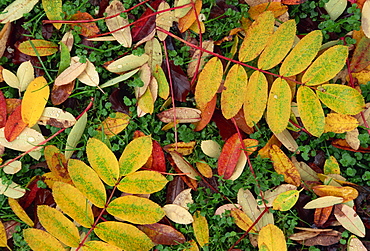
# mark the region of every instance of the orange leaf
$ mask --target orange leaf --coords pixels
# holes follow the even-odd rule
[[[339,187],[327,185],[319,185],[313,187],[313,191],[319,196],[334,196],[341,197],[344,199],[343,203],[356,199],[358,196],[358,191],[354,188],[348,186],[344,187]]]
[[[181,33],[182,33],[189,29],[196,19],[196,17],[193,9],[191,9],[185,16],[179,19],[178,26]],[[200,13],[202,6],[202,0],[196,0],[195,3],[195,7],[197,15],[197,17]]]
[[[317,208],[315,209],[314,218],[314,222],[316,226],[321,227],[323,226],[328,219],[332,211],[333,207],[334,206],[330,206],[328,207],[321,208]]]
[[[214,112],[216,106],[217,100],[217,95],[215,94],[211,101],[208,102],[203,110],[201,110],[201,120],[198,122],[194,131],[200,131],[210,122]]]
[[[96,23],[92,22],[90,23],[85,23],[71,24],[72,28],[75,29],[77,28],[75,27],[79,27],[81,28],[80,33],[83,36],[87,37],[95,35],[99,33],[100,31]],[[71,16],[70,20],[92,20],[93,18],[89,13],[83,12],[78,11],[77,13]]]
[[[0,89],[0,128],[4,127],[6,123],[7,115],[7,105],[6,100],[4,96],[2,91]]]
[[[218,174],[221,176],[225,176],[222,178],[227,179],[231,177],[233,173],[237,163],[240,155],[242,151],[241,147],[241,143],[239,137],[240,136],[236,133],[230,137],[226,142],[222,149],[221,154],[218,161]]]
[[[282,15],[283,14],[288,11],[288,7],[284,5],[281,4],[281,2],[268,2],[264,3],[251,7],[248,12],[250,16],[252,19],[256,19],[258,17],[257,16],[266,11],[272,11],[274,15],[275,18]]]
[[[44,152],[44,156],[47,164],[49,168],[54,175],[54,176],[58,177],[60,181],[71,184],[73,184],[68,172],[67,166],[67,162],[65,157],[60,151],[58,148],[52,145],[49,145],[45,147]]]
[[[269,152],[270,158],[272,160],[274,168],[276,172],[283,175],[284,176],[284,180],[288,183],[296,186],[300,186],[301,182],[300,174],[299,173],[297,169],[292,162],[278,146],[274,145],[272,145],[272,147]]]
[[[171,152],[175,151],[179,153],[184,156],[189,155],[193,152],[196,142],[194,141],[190,141],[192,142],[177,142],[177,144],[175,143],[164,146],[163,149],[164,150],[167,152]]]
[[[23,122],[21,114],[21,105],[18,105],[16,109],[12,112],[5,124],[4,133],[6,140],[10,142],[15,140],[20,134],[27,126],[27,124]]]

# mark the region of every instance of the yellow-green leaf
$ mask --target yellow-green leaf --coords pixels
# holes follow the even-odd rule
[[[200,211],[196,211],[194,215],[193,216],[194,221],[193,222],[193,228],[195,237],[200,246],[203,247],[207,244],[209,243],[209,231],[207,219],[203,216],[201,215]]]
[[[296,203],[299,197],[299,191],[295,190],[290,190],[279,194],[275,199],[272,204],[274,210],[287,211],[291,209]]]
[[[103,181],[107,184],[111,186],[115,185],[118,179],[119,175],[119,167],[118,162],[114,154],[103,142],[99,140],[94,138],[90,138],[87,143],[86,150],[87,155],[89,162],[91,166]]]
[[[296,32],[296,24],[294,20],[290,20],[283,23],[274,33],[270,38],[264,50],[259,58],[258,63],[258,68],[265,70],[271,69],[275,66],[280,63],[290,50],[293,44]]]
[[[365,107],[364,97],[355,89],[345,85],[335,84],[325,84],[320,86],[316,92],[321,102],[334,111],[338,113],[349,115],[355,115],[362,111]]]
[[[117,187],[120,191],[128,193],[137,194],[149,194],[160,191],[164,188],[168,181],[163,175],[158,172],[152,171],[139,171],[129,174],[123,178]]]
[[[340,168],[338,163],[335,157],[334,156],[330,156],[329,159],[326,160],[324,166],[324,174],[340,174]]]
[[[259,122],[263,115],[265,110],[268,97],[268,83],[266,78],[264,74],[258,71],[254,71],[250,77],[249,81],[248,81],[246,93],[243,108],[245,120],[248,126],[252,127]]]
[[[152,140],[150,136],[140,137],[135,139],[128,144],[124,150],[119,160],[120,175],[126,175],[134,172],[143,166],[151,155],[152,151]]]
[[[71,185],[61,182],[55,182],[52,188],[52,193],[55,201],[65,214],[69,215],[73,219],[83,226],[87,228],[91,228],[91,227],[94,222],[94,218],[92,210],[90,205],[89,205],[87,200],[81,192],[76,188]]]
[[[114,200],[109,204],[107,208],[107,212],[123,220],[136,224],[152,224],[157,222],[163,218],[165,214],[162,208],[157,204],[148,199],[130,195],[120,197]]]
[[[150,88],[147,88],[143,95],[142,96],[138,98],[138,104],[137,102],[138,107],[142,112],[152,114],[154,110],[154,101]]]
[[[333,113],[329,113],[325,119],[325,128],[324,132],[329,132],[340,133],[349,132],[353,130],[358,127],[359,123],[357,119],[352,116],[348,115]]]
[[[280,133],[287,127],[290,116],[291,106],[291,96],[292,98],[291,90],[288,83],[283,79],[277,78],[274,82],[271,88],[268,99],[267,106],[267,122],[271,130],[276,134]]]
[[[95,234],[100,238],[110,244],[118,247],[126,251],[149,251],[154,245],[148,236],[134,226],[133,225],[120,222],[107,221],[98,224],[94,230]]]
[[[10,249],[7,244],[7,236],[5,228],[2,222],[0,220],[0,247],[8,247],[9,251]]]
[[[266,11],[259,15],[249,28],[246,33],[245,37],[239,51],[239,60],[243,62],[247,62],[252,60],[258,56],[262,51],[265,47],[270,37],[273,32],[275,19],[273,13],[270,11]]]
[[[76,188],[80,190],[89,201],[96,206],[100,208],[103,208],[106,202],[106,191],[104,185],[95,171],[83,162],[79,160],[75,159],[70,159],[68,163],[68,171],[71,178]]]
[[[163,99],[167,99],[169,95],[169,85],[166,77],[163,70],[160,66],[161,65],[157,65],[156,64],[155,69],[152,73],[156,80],[157,80],[158,86],[158,96],[162,98]]]
[[[302,80],[303,83],[309,86],[313,86],[321,84],[331,79],[336,76],[345,64],[346,60],[348,56],[348,47],[343,45],[337,45],[330,48],[320,55],[310,66],[303,75]]]
[[[63,20],[62,1],[63,0],[42,0],[42,5],[48,19],[51,20]],[[61,28],[62,24],[60,23],[53,23],[54,27],[59,30]]]
[[[74,150],[73,150],[77,145],[85,129],[87,122],[87,113],[84,113],[77,121],[68,135],[65,150],[65,158],[68,160],[72,155]]]
[[[18,48],[21,52],[30,56],[48,56],[53,54],[57,52],[58,50],[58,45],[52,42],[44,40],[37,39],[35,40],[29,40],[25,41],[20,44],[19,44]]]
[[[37,251],[65,251],[65,250],[61,243],[54,237],[45,231],[33,228],[30,228],[23,230],[23,236],[25,240],[32,250]]]
[[[263,244],[264,245],[268,248],[265,250],[274,251],[283,251],[287,250],[286,239],[285,241],[285,236],[282,230],[281,230],[276,226],[272,224],[269,224],[264,227],[263,227],[259,233],[258,238],[258,245],[260,248]]]
[[[248,78],[247,73],[241,65],[234,64],[229,71],[226,77],[224,84],[224,88],[226,88],[222,91],[221,98],[221,109],[223,114],[226,119],[230,119],[236,115],[242,107],[245,97],[247,88]]]
[[[223,67],[221,61],[217,57],[213,57],[213,58],[209,60],[202,70],[199,75],[197,84],[195,90],[195,99],[199,109],[203,110],[206,106],[208,102],[212,100],[218,89],[221,83],[222,79],[223,71]]]
[[[307,130],[309,132],[316,137],[320,137],[324,131],[325,125],[325,115],[323,109],[319,100],[317,96],[312,89],[306,86],[301,86],[298,88],[296,100],[297,98],[297,101],[299,114],[303,124]]]
[[[122,251],[122,249],[117,247],[117,246],[112,245],[101,241],[89,241],[85,243],[84,243],[83,247],[83,251]]]
[[[34,226],[34,223],[27,214],[24,210],[20,205],[17,200],[14,199],[9,197],[8,200],[9,205],[14,213],[24,222],[29,226],[32,227]]]
[[[24,95],[22,102],[22,109],[21,107],[22,119],[23,121],[28,124],[28,127],[35,125],[41,116],[45,107],[49,97],[50,91],[45,78],[41,76],[42,77],[35,78],[28,86]]]
[[[77,227],[65,216],[59,211],[46,205],[39,205],[37,208],[37,214],[41,224],[47,231],[60,241],[66,245],[72,247],[78,247],[80,241],[79,234]]]
[[[128,55],[121,58],[113,62],[107,66],[107,70],[115,73],[126,72],[132,70],[141,66],[146,63],[149,59],[149,57],[147,54],[143,54],[140,56],[132,55]]]
[[[311,32],[302,38],[292,50],[283,62],[280,68],[280,75],[287,76],[292,76],[296,75],[306,69],[315,57],[320,49],[323,37],[321,30],[316,30]]]

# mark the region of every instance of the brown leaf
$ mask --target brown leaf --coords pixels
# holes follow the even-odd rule
[[[153,223],[155,224],[143,225],[138,225],[137,227],[147,235],[155,244],[170,245],[177,245],[180,243],[184,243],[186,240],[183,234],[178,231],[172,227],[171,226],[163,225],[165,224]]]
[[[19,105],[13,112],[9,117],[5,124],[4,133],[6,140],[10,142],[14,141],[27,126],[27,124],[22,120],[21,111],[21,105]]]
[[[161,146],[160,145],[157,141],[153,140],[153,147],[152,154],[145,165],[145,167],[151,170],[156,171],[162,172],[166,172],[166,165],[164,153]]]
[[[112,34],[119,43],[125,47],[130,47],[132,43],[132,39],[130,29],[131,28],[127,27],[114,32]],[[118,15],[118,16],[111,18],[105,20],[109,31],[113,31],[118,29],[129,24],[127,17],[126,19]],[[121,13],[126,10],[125,9],[122,2],[115,0],[110,3],[110,5],[106,8],[105,12],[107,16],[111,16],[120,13]]]
[[[176,119],[177,123],[192,123],[197,122],[201,120],[201,111],[197,109],[184,107],[175,107],[177,108],[172,108],[157,114],[158,117],[162,122],[167,123],[174,122],[174,115],[176,115]]]
[[[228,139],[222,149],[221,154],[218,160],[218,174],[221,176],[225,176],[222,178],[227,179],[231,177],[233,173],[237,163],[240,155],[242,151],[241,147],[241,143],[239,137],[240,136],[236,133]]]
[[[68,97],[71,95],[75,85],[75,81],[73,81],[69,83],[64,85],[58,86],[54,85],[51,94],[51,100],[54,106],[55,105],[59,105],[69,98]]]
[[[2,57],[6,48],[6,44],[7,44],[11,29],[11,23],[9,22],[7,22],[3,27],[1,31],[0,32],[0,57]]]
[[[328,219],[332,211],[333,207],[334,206],[330,206],[330,207],[321,208],[317,208],[315,209],[314,218],[314,222],[318,227],[322,227]]]
[[[98,27],[95,22],[90,22],[92,23],[86,23],[70,24],[73,29],[75,29],[75,27],[80,27],[80,34],[83,36],[87,37],[95,35],[99,33],[100,31]],[[77,11],[77,13],[71,16],[70,20],[91,20],[94,18],[89,14],[90,13]]]
[[[305,241],[297,241],[297,242],[306,246],[316,246],[314,245],[329,246],[338,243],[341,238],[341,233],[337,231],[333,230],[334,231],[323,232],[316,236],[312,238],[304,240]]]

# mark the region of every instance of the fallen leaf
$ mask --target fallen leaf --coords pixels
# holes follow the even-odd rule
[[[202,247],[206,246],[209,242],[209,229],[207,220],[205,216],[201,215],[201,212],[197,210],[193,216],[193,224],[192,222],[194,234],[196,239],[200,246],[201,247]]]
[[[189,77],[190,78],[194,77],[194,75],[200,73],[196,71],[198,70],[199,72],[203,67],[205,63],[205,61],[210,54],[206,52],[201,52],[198,48],[194,53],[191,60],[189,64],[188,63],[187,73]],[[202,45],[203,49],[213,52],[214,46],[214,41],[210,40],[204,40],[206,41],[202,41]],[[198,68],[198,62],[200,59],[199,66]],[[199,79],[199,75],[198,77],[198,81],[200,84]],[[175,12],[176,14],[176,9]],[[185,0],[187,1],[189,0]]]
[[[25,195],[26,191],[26,190],[19,185],[13,182],[6,184],[0,177],[0,194],[2,194],[8,197],[12,198],[17,199]]]
[[[87,85],[90,86],[98,87],[99,85],[99,75],[93,63],[91,63],[87,58],[86,61],[86,66],[80,75],[77,76],[78,80]],[[75,64],[78,63],[79,63],[79,57],[76,56],[71,58],[71,63]]]
[[[249,229],[251,233],[256,233],[257,231],[255,227],[250,228],[252,226],[253,222],[242,210],[236,208],[232,208],[231,211],[231,215],[234,219],[235,222],[238,227],[245,231],[246,231]]]
[[[82,36],[88,37],[92,36],[97,35],[100,31],[98,27],[95,22],[91,22],[89,23],[84,23],[70,24],[73,29],[76,29],[76,27],[79,27],[79,31]],[[94,18],[89,14],[90,13],[77,11],[77,13],[73,15],[68,19],[70,20],[91,20]]]
[[[282,230],[281,230],[276,226],[272,224],[269,224],[264,227],[263,227],[259,233],[258,238],[258,245],[261,250],[264,245],[267,251],[268,250],[277,250],[282,251],[287,250],[287,245],[286,243],[284,234]]]
[[[309,202],[302,208],[307,209],[324,208],[328,207],[341,203],[344,201],[342,197],[332,196],[323,196]]]
[[[202,8],[202,0],[196,0],[194,4],[195,10],[193,10],[193,9],[187,12],[183,17],[179,19],[178,24],[180,32],[182,33],[189,29],[199,15]]]
[[[55,105],[59,105],[66,101],[71,94],[74,89],[75,85],[75,81],[73,81],[69,83],[64,85],[59,86],[53,85],[52,91],[51,94],[51,100],[54,106]]]
[[[164,210],[167,217],[172,221],[179,224],[189,224],[193,223],[194,220],[191,214],[184,208],[178,205],[172,204],[168,204],[164,206],[163,205],[163,210]]]
[[[12,22],[19,19],[23,17],[23,14],[29,13],[33,8],[34,6],[38,1],[39,0],[25,0],[27,1],[21,0],[16,0],[10,4],[4,9],[0,15],[0,22],[3,23]]]
[[[266,203],[267,208],[268,207],[272,207],[272,204],[273,202],[277,197],[281,193],[293,190],[297,190],[297,187],[293,185],[289,184],[282,184],[280,185],[274,189],[270,189],[264,192],[263,197]],[[258,207],[263,208],[266,206],[264,204],[260,198],[257,199]]]
[[[347,249],[349,251],[367,251],[367,248],[365,246],[356,236],[352,235],[349,239]]]
[[[279,141],[290,151],[292,152],[296,152],[298,149],[298,145],[294,138],[292,137],[291,133],[287,130],[286,129],[281,132],[282,133],[274,134]]]
[[[57,52],[58,50],[58,45],[52,42],[44,40],[38,39],[34,39],[36,40],[28,40],[23,42],[19,44],[18,49],[18,50],[27,55],[34,56],[48,56],[53,54]]]
[[[105,19],[105,21],[110,32],[111,31],[116,31],[112,33],[113,36],[122,46],[127,47],[131,47],[132,43],[132,39],[131,35],[130,28],[129,26],[123,29],[121,28],[129,24],[128,19],[119,15],[112,18],[109,18]],[[110,3],[110,5],[106,8],[105,12],[107,16],[112,16],[121,13],[123,13],[125,10],[123,3],[117,0],[115,0]],[[121,30],[116,30],[119,29]]]
[[[26,124],[22,119],[21,110],[22,109],[20,104],[15,109],[10,115],[7,120],[4,129],[4,135],[7,141],[10,142],[14,141],[19,135],[27,126],[27,122]]]
[[[42,5],[48,19],[51,20],[63,20],[64,16],[64,14],[62,8],[62,0],[42,0]],[[53,26],[57,29],[59,30],[62,26],[62,24],[60,23],[53,23]]]
[[[196,143],[195,141],[190,141],[192,142],[179,142],[167,145],[163,147],[163,150],[167,151],[165,152],[170,152],[175,151],[184,156],[190,155],[193,151]]]
[[[65,148],[65,158],[68,159],[71,157],[83,133],[85,129],[87,122],[87,113],[84,113],[77,121],[75,125],[72,128],[69,134],[68,135]]]
[[[168,10],[166,11],[164,12],[156,15],[156,26],[161,28],[167,31],[169,31],[172,26],[172,23],[177,20],[174,15],[174,11],[169,10],[170,9],[170,5],[166,2],[163,1],[161,4],[159,4],[157,11],[159,11]],[[167,34],[157,30],[157,34],[158,38],[160,41],[164,41],[166,39],[167,35]]]
[[[248,11],[249,14],[251,18],[255,20],[261,14],[267,11],[271,11],[274,15],[275,18],[282,15],[283,14],[288,11],[288,7],[282,4],[280,3],[282,2],[268,2],[266,3],[262,3],[251,7]]]
[[[289,190],[278,195],[274,200],[272,204],[274,210],[287,211],[291,209],[296,203],[298,201],[299,195],[299,191],[295,190]]]
[[[370,12],[370,3],[369,1],[365,1],[363,5],[362,11],[361,24],[362,30],[363,30],[366,37],[369,38],[370,38],[370,18],[369,14]]]
[[[212,168],[206,163],[205,164],[203,160],[196,162],[196,165],[197,169],[201,175],[202,174],[204,177],[208,178],[212,178],[213,174]]]
[[[85,70],[87,66],[87,62],[83,63],[74,61],[71,61],[71,65],[60,74],[55,80],[54,85],[57,86],[65,85],[70,83],[73,81],[82,74]]]
[[[188,210],[188,204],[193,204],[194,202],[192,198],[191,191],[192,190],[190,187],[189,189],[185,189],[179,193],[173,201],[173,204],[179,205],[179,206],[183,207]]]
[[[333,209],[333,206],[330,206],[322,208],[317,208],[315,209],[314,218],[314,222],[316,226],[321,227],[326,223],[330,216]]]
[[[121,58],[115,61],[114,61],[107,66],[107,70],[111,72],[116,73],[126,72],[140,67],[149,61],[149,57],[147,54],[143,54],[140,56],[132,55],[128,55]]]
[[[21,206],[18,201],[10,197],[8,199],[8,203],[13,212],[17,215],[18,219],[19,218],[25,223],[29,226],[32,227],[34,226],[34,223],[30,218],[25,211]]]
[[[352,149],[357,150],[359,149],[361,143],[358,137],[359,136],[359,132],[357,128],[350,131],[349,130],[346,134],[345,139],[348,144]]]
[[[324,132],[328,132],[341,133],[348,132],[354,130],[359,124],[359,123],[356,118],[353,117],[349,115],[340,114],[336,113],[329,113],[325,119],[325,127]]]
[[[61,251],[65,250],[63,246],[57,239],[47,232],[39,229],[33,228],[28,228],[23,231],[23,236],[25,240],[32,250],[48,250]]]
[[[175,107],[177,108],[172,108],[157,114],[158,117],[162,122],[167,123],[174,122],[174,118],[176,114],[176,122],[179,123],[194,123],[200,121],[201,117],[201,111],[197,109],[184,107]]]
[[[3,27],[0,32],[0,57],[2,57],[5,51],[7,42],[10,34],[11,28],[11,23],[9,22],[7,22]]]
[[[212,140],[203,140],[201,143],[201,148],[204,154],[205,154],[210,157],[215,158],[219,158],[219,157],[221,153],[221,147],[216,141]]]
[[[218,160],[218,174],[224,178],[225,179],[227,179],[231,177],[234,171],[240,155],[242,151],[242,146],[239,137],[240,136],[236,133],[228,139],[222,149],[221,154]]]
[[[119,112],[115,112],[115,117],[107,117],[97,129],[97,131],[102,132],[109,137],[115,136],[119,134],[121,132],[128,126],[130,119],[130,118],[127,114]]]
[[[64,111],[61,109],[53,107],[45,107],[44,111],[39,119],[38,124],[45,125],[47,124],[58,128],[67,128],[73,126],[76,122],[76,120],[73,115],[68,112]]]
[[[196,180],[196,177],[199,176],[197,172],[195,170],[179,153],[175,152],[169,152],[174,162],[179,169],[191,179]]]
[[[341,223],[344,228],[360,237],[365,237],[366,232],[364,224],[361,219],[353,209],[347,205],[343,204],[339,204],[334,207],[334,215],[339,222]]]
[[[312,188],[315,193],[319,196],[332,196],[341,197],[343,198],[343,202],[347,202],[356,199],[358,196],[358,191],[354,188],[347,186],[343,187],[339,187],[327,185],[317,185],[319,186],[315,186]]]
[[[155,244],[168,245],[177,245],[181,243],[184,243],[186,240],[183,234],[172,227],[167,225],[156,223],[152,224],[140,225],[136,226],[149,237]]]
[[[324,166],[324,174],[340,174],[340,168],[338,163],[334,156],[330,156],[329,159],[326,160]]]
[[[14,161],[9,164],[3,167],[3,169],[4,173],[9,174],[14,174],[19,172],[22,168],[22,162],[20,161]],[[4,164],[8,164],[6,163],[10,161],[9,159],[9,161],[5,161]]]

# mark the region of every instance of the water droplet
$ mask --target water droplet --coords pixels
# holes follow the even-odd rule
[[[122,68],[122,65],[118,65],[117,68]]]
[[[28,137],[27,141],[31,143],[34,142],[35,142],[35,138],[33,137]]]
[[[273,98],[278,99],[278,96],[276,95],[273,96],[275,97]]]

